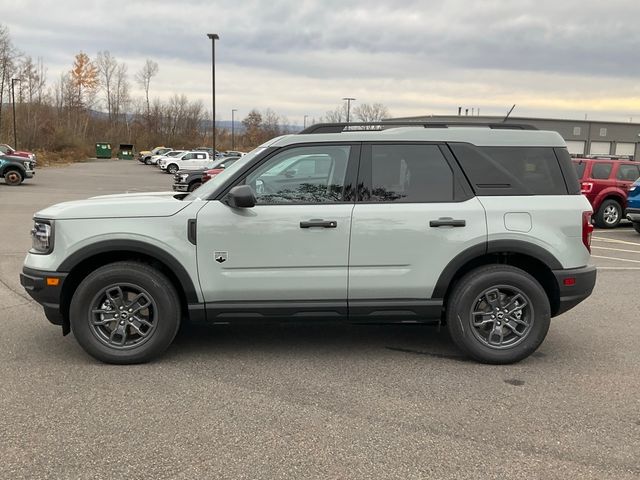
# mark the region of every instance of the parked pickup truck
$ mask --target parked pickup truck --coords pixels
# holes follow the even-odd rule
[[[23,157],[10,155],[0,155],[0,177],[3,177],[7,185],[14,186],[20,185],[25,180],[23,179],[32,178],[35,174],[35,160],[28,159]]]

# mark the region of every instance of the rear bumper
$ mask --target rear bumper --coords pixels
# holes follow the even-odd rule
[[[640,208],[627,208],[625,212],[626,216],[627,219],[633,222],[640,222]]]
[[[62,289],[67,273],[62,273],[36,270],[25,267],[20,275],[20,282],[30,296],[43,307],[45,315],[50,322],[56,325],[64,325],[65,321],[64,317],[60,309]],[[46,278],[58,278],[59,282],[57,286],[53,286],[47,285]]]
[[[596,266],[590,265],[585,267],[574,269],[553,270],[559,289],[559,305],[553,316],[559,315],[569,310],[577,305],[590,296],[595,286],[597,273]]]

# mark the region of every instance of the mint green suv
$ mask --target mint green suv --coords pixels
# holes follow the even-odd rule
[[[591,206],[583,197],[563,139],[558,134],[516,125],[465,126],[384,123],[374,124],[317,124],[296,135],[277,137],[249,153],[190,195],[170,192],[102,196],[50,206],[34,215],[33,246],[26,257],[21,281],[27,292],[43,306],[47,318],[67,333],[72,331],[80,345],[93,356],[108,363],[141,363],[157,357],[170,345],[182,321],[221,323],[251,320],[258,322],[290,320],[407,323],[438,321],[446,325],[457,347],[478,361],[499,364],[519,361],[534,352],[546,336],[550,321],[591,295],[595,282],[596,268],[590,265]]]

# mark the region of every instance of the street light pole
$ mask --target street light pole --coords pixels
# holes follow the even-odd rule
[[[304,115],[303,124],[303,128],[306,128],[306,123],[308,115]]]
[[[219,40],[219,35],[217,34],[210,33],[206,35],[212,42],[212,137],[213,153],[214,159],[216,154],[216,137],[215,114],[215,40]]]
[[[235,150],[235,119],[234,115],[236,111],[237,113],[237,109],[232,109],[232,150],[236,151]]]
[[[15,83],[21,81],[20,79],[12,78],[11,81],[12,99],[13,121],[14,144],[14,150],[18,150],[17,134],[16,121],[16,113],[15,90]]]
[[[347,102],[347,112],[346,123],[349,123],[350,121],[350,105],[351,101],[355,101],[356,99],[352,97],[345,97],[341,100],[346,100]]]

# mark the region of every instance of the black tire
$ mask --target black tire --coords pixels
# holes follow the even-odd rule
[[[191,183],[188,188],[188,191],[191,192],[199,188],[202,184],[202,182],[200,181],[195,181]]]
[[[165,172],[173,175],[174,174],[179,170],[178,166],[175,164],[171,164],[167,165]]]
[[[468,273],[456,284],[448,298],[446,316],[448,330],[453,341],[465,354],[482,363],[497,364],[508,364],[517,362],[531,355],[540,345],[547,334],[550,322],[550,309],[548,297],[540,284],[530,275],[521,269],[506,265],[489,265],[475,269]],[[513,317],[492,308],[484,298],[498,299],[497,305],[503,304],[499,296],[492,293],[506,291],[519,292],[526,305],[521,308],[518,321],[528,323],[528,327],[520,326]],[[500,346],[492,346],[483,338],[487,329],[490,329],[489,338],[496,338],[493,332],[502,332],[506,339],[513,338],[513,344],[506,343]],[[479,323],[492,322],[482,326],[473,327],[473,318],[480,319]],[[514,327],[522,329],[520,337],[512,333]],[[498,315],[497,320],[490,319],[493,312]],[[490,313],[484,313],[487,307]],[[471,313],[476,312],[477,317]]]
[[[638,222],[634,222],[632,223],[634,230],[638,233],[640,233],[640,223]]]
[[[11,169],[6,171],[4,175],[5,183],[10,186],[18,186],[23,182],[24,178],[23,174],[17,169]]]
[[[180,302],[177,292],[168,278],[157,270],[143,263],[128,261],[109,264],[95,270],[82,281],[75,292],[70,305],[70,322],[75,338],[85,351],[97,359],[107,363],[118,364],[134,364],[147,362],[157,357],[165,351],[172,342],[180,326],[181,313]],[[136,291],[144,293],[145,303],[150,303],[150,308],[140,310],[140,317],[145,316],[144,311],[149,312],[146,321],[154,327],[145,326],[134,314],[127,314],[127,308],[117,308],[119,302],[113,301],[105,307],[104,299],[118,297],[112,294],[117,290],[117,286],[121,287],[120,294],[124,290],[130,301]],[[113,331],[121,328],[127,333],[119,337],[122,341],[122,346],[117,346],[107,336],[111,331],[114,342]],[[122,316],[117,320],[108,320],[107,312],[111,318],[120,314],[129,316],[126,324]],[[137,335],[136,331],[148,329],[146,336]],[[100,314],[93,312],[97,305],[102,309]],[[131,344],[125,345],[128,334]],[[99,326],[93,323],[102,322]]]
[[[618,201],[611,199],[606,199],[601,205],[594,217],[596,226],[600,228],[614,228],[619,224],[622,217],[622,207]]]
[[[151,159],[147,157],[147,158],[144,159],[145,166],[146,165],[150,165],[151,163]]]

